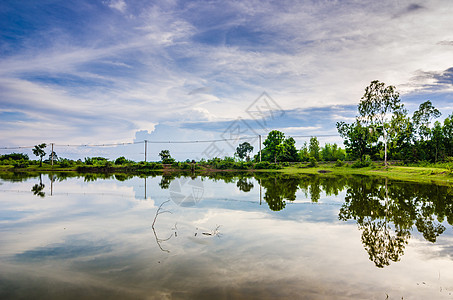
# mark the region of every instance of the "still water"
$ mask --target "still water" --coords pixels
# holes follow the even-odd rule
[[[453,299],[453,187],[399,182],[367,177],[300,176],[296,177],[265,174],[248,177],[218,174],[212,177],[164,176],[137,177],[88,175],[76,177],[43,174],[32,176],[3,176],[0,180],[0,299],[429,299]]]

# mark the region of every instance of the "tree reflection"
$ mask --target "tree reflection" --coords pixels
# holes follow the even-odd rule
[[[249,192],[253,189],[254,185],[252,181],[250,181],[246,178],[239,178],[236,184],[239,189],[240,190],[244,192]]]
[[[264,199],[268,204],[269,208],[273,211],[279,211],[283,209],[286,205],[285,200],[294,201],[296,198],[296,192],[298,188],[298,179],[293,177],[281,175],[279,176],[275,174],[272,176],[266,176],[261,178],[261,182],[262,186],[266,188]]]
[[[359,228],[362,232],[362,242],[369,255],[370,260],[374,262],[377,267],[382,268],[393,262],[399,261],[404,252],[405,246],[411,236],[411,230],[414,226],[427,241],[434,243],[439,235],[445,231],[445,226],[441,224],[445,219],[451,224],[452,216],[451,203],[453,199],[451,188],[425,184],[390,182],[386,179],[363,178],[363,180],[350,180],[345,201],[339,212],[339,219],[346,221],[352,219],[356,220]]]
[[[39,184],[35,184],[32,188],[31,190],[34,195],[41,197],[45,197],[45,192],[43,192],[45,186],[42,182],[42,174],[40,174],[39,177]]]
[[[359,229],[362,230],[362,242],[369,255],[370,260],[374,262],[377,267],[382,268],[390,264],[390,261],[397,262],[404,253],[405,246],[410,238],[410,232],[406,230],[396,230],[395,234],[392,231],[389,222],[386,220],[374,219],[370,217],[366,217],[363,222],[359,225]]]
[[[274,211],[279,211],[285,208],[286,204],[286,201],[294,201],[296,198],[296,192],[300,189],[306,196],[310,198],[312,202],[318,202],[323,191],[328,195],[334,194],[337,195],[345,186],[346,180],[341,180],[341,177],[322,177],[314,175],[309,175],[295,176],[283,174],[262,174],[256,175],[256,178],[260,180],[262,185],[266,189],[265,192],[264,199],[268,204],[270,209]]]
[[[32,187],[31,191],[32,191],[34,195],[41,197],[45,197],[45,192],[43,192],[43,190],[45,187],[45,185],[41,183],[40,184],[36,184]]]
[[[161,180],[159,184],[160,188],[163,189],[169,189],[169,187],[172,181],[176,179],[176,175],[168,174],[164,174],[163,176],[162,174]]]

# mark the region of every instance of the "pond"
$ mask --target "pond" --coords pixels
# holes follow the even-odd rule
[[[203,177],[156,175],[145,177],[94,175],[65,176],[56,174],[16,175],[0,175],[0,299],[300,299],[453,299],[453,190],[451,186],[410,183],[370,177],[298,176],[264,173],[255,175],[215,174]]]

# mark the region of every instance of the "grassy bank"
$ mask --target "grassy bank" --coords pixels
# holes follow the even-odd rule
[[[203,175],[219,172],[245,172],[249,173],[262,172],[276,172],[286,174],[316,174],[321,176],[338,175],[357,175],[380,176],[396,180],[453,185],[453,172],[447,169],[435,167],[394,166],[386,168],[381,164],[375,163],[371,167],[357,168],[353,168],[349,165],[337,166],[333,163],[322,163],[315,167],[309,167],[307,164],[299,163],[286,166],[280,169],[256,169],[252,168],[246,169],[219,169],[202,166],[193,169],[193,173]],[[128,166],[111,166],[105,167],[95,166],[79,168],[71,167],[63,168],[58,166],[44,165],[42,167],[36,166],[29,166],[25,168],[15,168],[12,166],[0,166],[0,172],[4,172],[47,173],[52,173],[56,172],[80,174],[89,173],[127,174],[132,175],[145,175],[151,173],[163,173],[161,174],[188,172],[192,173],[192,169],[182,169],[169,165],[151,169]]]
[[[417,167],[395,166],[389,166],[386,168],[381,165],[375,165],[363,168],[352,168],[348,166],[337,167],[333,164],[323,164],[316,167],[309,168],[307,167],[297,167],[293,166],[287,167],[278,171],[287,174],[320,174],[343,175],[358,175],[379,176],[386,177],[390,179],[406,181],[432,183],[453,185],[453,172],[447,169],[431,167]]]

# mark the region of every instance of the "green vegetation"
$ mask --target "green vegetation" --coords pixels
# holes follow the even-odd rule
[[[248,162],[250,159],[250,155],[254,148],[253,147],[250,143],[246,142],[241,143],[236,149],[236,151],[235,155],[237,155],[241,160],[246,159]]]
[[[348,159],[353,160],[357,159],[363,161],[367,155],[373,160],[400,160],[407,164],[415,162],[429,162],[433,163],[446,161],[453,156],[453,113],[444,120],[443,124],[437,121],[431,125],[432,121],[441,116],[440,111],[435,108],[429,100],[422,103],[410,118],[407,111],[399,100],[399,95],[393,86],[386,87],[382,82],[374,81],[366,88],[365,93],[358,107],[359,115],[351,125],[341,122],[337,123],[337,130],[344,139]]]
[[[33,154],[39,157],[40,157],[40,166],[42,166],[42,162],[44,155],[45,157],[46,152],[43,150],[46,148],[46,144],[44,142],[43,144],[37,145],[32,149]]]

